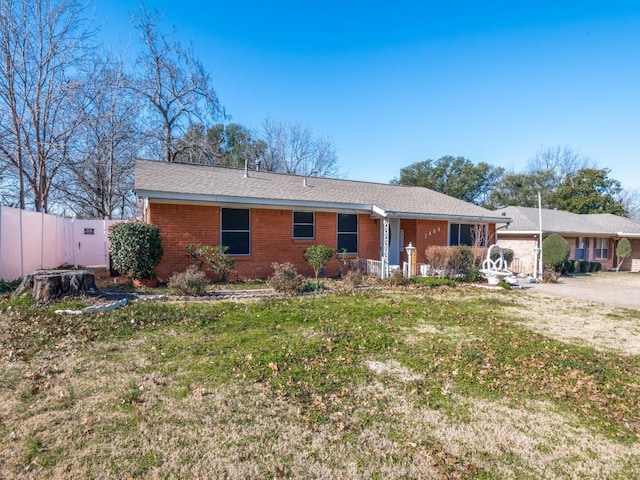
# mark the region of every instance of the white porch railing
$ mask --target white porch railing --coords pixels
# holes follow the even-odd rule
[[[423,263],[417,263],[417,276],[421,277],[425,277],[429,275],[430,269],[430,265]],[[410,277],[410,268],[408,262],[402,262],[402,271],[404,277]]]
[[[374,276],[378,278],[382,278],[383,270],[383,262],[375,260],[368,259],[364,259],[364,273],[367,275]]]

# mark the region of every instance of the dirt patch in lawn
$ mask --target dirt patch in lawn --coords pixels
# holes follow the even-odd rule
[[[545,295],[524,293],[517,298],[517,305],[507,309],[515,315],[527,319],[521,323],[535,331],[567,343],[587,345],[600,350],[612,350],[631,355],[640,355],[640,319],[626,311],[599,303]]]

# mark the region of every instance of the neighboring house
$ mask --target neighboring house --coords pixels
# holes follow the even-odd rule
[[[633,251],[632,256],[624,261],[620,270],[640,271],[640,222],[631,219],[610,214],[579,214],[563,211],[522,207],[509,207],[495,211],[499,215],[504,215],[511,218],[512,222],[507,228],[498,230],[497,235],[500,247],[513,249],[515,256],[512,269],[519,273],[532,273],[534,269],[534,249],[539,245],[538,241],[540,229],[540,211],[542,216],[542,228],[543,238],[552,233],[557,233],[567,240],[571,248],[570,259],[601,262],[603,270],[615,269],[618,263],[615,252],[619,240],[625,237],[629,239]]]
[[[264,278],[272,274],[272,263],[292,262],[302,274],[313,274],[303,257],[304,250],[311,245],[322,244],[340,250],[345,249],[354,257],[380,263],[379,271],[388,273],[389,266],[400,265],[407,259],[404,249],[410,242],[416,247],[417,261],[424,262],[424,253],[427,246],[471,244],[481,231],[483,243],[493,243],[497,223],[506,223],[509,219],[483,208],[425,188],[314,177],[308,177],[198,165],[139,160],[136,164],[135,187],[144,220],[160,227],[164,257],[156,270],[159,277],[166,280],[173,273],[185,270],[190,263],[186,255],[186,244],[226,245],[236,260],[238,276],[242,278]],[[327,267],[326,275],[331,276],[338,274],[339,261],[334,258]]]

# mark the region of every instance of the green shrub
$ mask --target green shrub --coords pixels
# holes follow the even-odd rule
[[[568,260],[564,262],[562,268],[562,273],[573,273],[574,271],[574,263],[572,260]]]
[[[272,265],[274,272],[272,276],[268,280],[268,285],[277,292],[289,295],[296,295],[304,292],[307,286],[307,282],[306,278],[298,273],[296,267],[291,263],[288,262],[283,264],[277,263],[273,263]]]
[[[182,295],[201,295],[205,290],[208,280],[204,272],[193,265],[188,267],[186,271],[177,273],[171,276],[168,283],[169,287],[176,293]]]
[[[111,261],[114,268],[121,273],[135,279],[150,279],[155,277],[154,269],[159,263],[163,254],[159,230],[157,226],[140,222],[127,222],[117,224],[111,227],[109,236]]]
[[[335,253],[335,249],[322,245],[311,245],[304,252],[305,259],[314,271],[316,283],[318,286],[318,278],[320,271],[331,259]]]
[[[511,288],[512,288],[510,284],[503,280],[500,280],[497,285],[498,286],[506,290],[511,290]]]
[[[433,288],[443,286],[448,286],[452,287],[456,286],[456,282],[453,280],[445,278],[423,277],[417,277],[412,279],[413,283],[424,287]]]
[[[188,257],[195,261],[199,262],[200,269],[206,266],[212,270],[216,274],[220,281],[225,282],[230,272],[235,269],[236,264],[235,259],[230,256],[226,253],[230,248],[222,245],[213,246],[196,244],[188,244],[186,247]]]
[[[0,279],[0,294],[12,292],[19,286],[22,280],[23,279],[19,279],[12,281],[7,281]]]
[[[577,272],[580,271],[580,267],[581,261],[579,260],[573,260],[573,272]]]
[[[588,273],[590,268],[590,262],[586,261],[580,261],[580,272],[583,273]]]
[[[616,271],[618,271],[624,260],[632,255],[632,248],[630,242],[627,238],[621,238],[616,247],[616,255],[618,258],[618,265],[616,265]]]
[[[597,267],[596,262],[589,262],[589,272],[591,273],[595,272]]]
[[[595,271],[598,272],[600,272],[602,269],[602,263],[598,262],[596,262],[596,267]]]
[[[460,246],[454,247],[457,251],[456,260],[457,258],[457,264],[452,270],[453,275],[463,277],[465,281],[475,281],[478,275],[477,270],[474,265],[474,253],[470,246]]]
[[[570,252],[570,246],[566,239],[555,233],[553,233],[542,241],[542,257],[545,266],[549,266],[553,268],[557,271],[561,271],[564,262],[568,259]]]

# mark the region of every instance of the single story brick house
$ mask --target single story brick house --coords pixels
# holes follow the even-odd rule
[[[162,281],[174,273],[185,270],[190,264],[185,247],[189,244],[226,245],[235,259],[239,278],[265,278],[272,274],[272,263],[292,262],[302,274],[311,275],[312,271],[303,258],[303,251],[311,245],[322,244],[339,250],[346,249],[350,255],[380,263],[381,277],[388,273],[390,266],[399,265],[408,259],[404,247],[411,243],[416,247],[417,262],[424,262],[424,252],[428,246],[470,244],[474,233],[482,230],[486,244],[495,243],[496,224],[506,224],[510,219],[494,212],[425,188],[315,177],[307,177],[258,171],[144,160],[137,160],[135,172],[135,187],[142,219],[160,227],[164,256],[156,271]],[[333,259],[327,267],[326,276],[333,276],[339,272],[339,259]]]
[[[541,212],[543,239],[551,233],[557,233],[567,240],[571,248],[570,259],[601,262],[603,270],[615,269],[618,263],[615,252],[619,240],[626,237],[630,241],[632,249],[632,256],[624,261],[620,269],[628,271],[640,271],[640,222],[631,219],[610,214],[578,214],[558,210],[523,207],[508,207],[495,211],[499,215],[505,215],[513,220],[508,228],[498,230],[497,235],[500,247],[514,250],[513,270],[519,273],[532,273],[534,269],[534,249],[539,245],[538,241],[540,229],[539,217]]]

